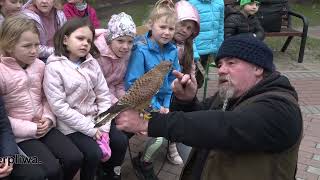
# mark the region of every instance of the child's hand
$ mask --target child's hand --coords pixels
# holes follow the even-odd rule
[[[37,124],[37,131],[36,135],[39,137],[41,137],[45,135],[48,131],[49,129],[52,125],[52,121],[50,119],[44,118],[40,120]]]
[[[102,135],[102,134],[98,128],[97,131],[94,137],[92,137],[96,140],[100,140]]]
[[[9,162],[8,158],[3,158],[1,159],[5,161],[3,162],[2,160],[0,163],[0,178],[3,178],[9,176],[13,169],[13,164],[9,163]]]
[[[101,160],[103,162],[105,162],[110,159],[111,155],[111,149],[109,144],[110,144],[109,134],[105,132],[101,132],[101,139],[99,140],[97,140],[97,142],[99,146],[102,151],[103,156]]]
[[[166,108],[162,106],[161,107],[159,112],[162,114],[167,114],[169,112],[169,108]]]

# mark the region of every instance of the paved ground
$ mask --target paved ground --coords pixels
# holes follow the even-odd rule
[[[312,26],[310,27],[309,27],[308,31],[310,36],[317,39],[320,39],[320,26]]]
[[[298,54],[284,54],[279,52],[275,52],[275,62],[277,67],[280,72],[289,77],[299,94],[301,108],[303,113],[304,123],[304,134],[299,153],[299,160],[297,178],[299,180],[320,180],[320,61],[319,57],[313,55],[313,51],[310,52],[307,46],[303,65],[291,59],[296,59]],[[166,150],[166,146],[163,146],[159,155],[154,162],[156,171],[160,180],[174,180],[178,179],[183,166],[178,166],[170,164],[165,158]],[[104,19],[106,16],[104,9],[132,3],[139,3],[143,0],[120,0],[118,1],[106,0],[97,7],[97,10]],[[138,152],[144,150],[145,143],[148,138],[140,136],[134,136],[130,141],[131,152],[133,156],[136,156]],[[122,168],[123,180],[136,180],[130,160],[129,154],[127,151],[127,156]],[[216,74],[213,69],[210,74],[210,79],[208,87],[208,96],[212,95],[215,91],[216,83]],[[320,40],[320,26],[309,27],[309,36]],[[178,147],[183,157],[184,161],[187,158],[190,148],[180,144]],[[203,90],[200,90],[198,96],[200,100],[202,97]]]
[[[275,52],[275,62],[278,70],[288,77],[298,92],[300,104],[302,110],[304,123],[304,136],[300,148],[299,154],[297,180],[320,180],[320,64],[319,59],[310,58],[307,53],[305,57],[304,63],[300,64],[292,60],[292,56],[279,52]],[[170,164],[165,158],[166,148],[167,147],[163,146],[160,154],[155,161],[155,166],[156,172],[159,172],[159,178],[165,180],[177,180],[183,167]],[[138,152],[144,149],[144,144],[147,138],[135,136],[130,140],[130,144],[133,156],[136,156]],[[123,166],[123,176],[125,180],[136,180],[130,161],[129,155],[127,154],[126,160]],[[210,73],[210,77],[208,89],[208,95],[212,95],[216,89],[216,77],[215,69],[212,69]],[[180,145],[179,147],[185,159],[187,156],[190,148]],[[202,98],[202,90],[200,90],[198,96]]]

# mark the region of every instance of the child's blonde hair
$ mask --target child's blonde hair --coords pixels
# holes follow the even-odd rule
[[[155,23],[154,22],[163,17],[167,18],[166,19],[166,22],[171,24],[175,24],[177,20],[177,15],[176,15],[174,3],[173,4],[172,0],[160,0],[158,1],[157,1],[149,15],[147,22],[147,26],[150,26]]]
[[[34,20],[27,18],[25,15],[19,14],[8,17],[4,21],[0,29],[0,49],[6,54],[4,55],[8,55],[9,51],[13,49],[16,44],[19,40],[23,32],[30,31],[38,35],[39,38],[39,32],[35,24]]]

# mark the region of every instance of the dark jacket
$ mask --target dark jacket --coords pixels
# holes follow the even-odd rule
[[[247,17],[242,13],[238,10],[232,9],[229,8],[225,17],[224,32],[224,36],[225,38],[239,34],[246,33],[254,33],[258,39],[263,40],[264,38],[264,30],[259,21],[257,17],[253,15],[251,15]]]
[[[0,157],[11,156],[18,153],[17,144],[16,146],[15,138],[12,132],[11,126],[8,118],[6,112],[4,105],[4,102],[1,96],[0,99]]]
[[[298,151],[302,132],[302,118],[300,109],[297,103],[297,94],[287,78],[279,73],[275,72],[264,79],[240,98],[231,100],[227,107],[226,112],[221,111],[222,103],[216,95],[205,100],[205,102],[199,103],[196,99],[191,103],[182,102],[174,98],[175,103],[173,108],[178,111],[189,111],[188,113],[178,112],[174,112],[166,114],[153,114],[149,124],[148,135],[154,137],[164,137],[174,142],[180,142],[195,147],[183,172],[182,179],[189,179],[188,176],[193,175],[195,179],[213,179],[218,180],[241,179],[251,180],[262,179],[284,180],[288,179],[292,180],[294,176],[296,167]]]

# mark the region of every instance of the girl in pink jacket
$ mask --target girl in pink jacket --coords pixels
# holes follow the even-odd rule
[[[98,57],[99,53],[93,42],[95,33],[94,28],[88,20],[81,18],[74,18],[66,22],[61,29],[57,31],[54,38],[55,42],[54,45],[55,50],[53,55],[49,56],[45,70],[44,80],[43,84],[45,93],[52,111],[57,117],[57,128],[72,140],[85,157],[80,172],[80,179],[93,180],[100,160],[106,161],[110,156],[109,140],[110,122],[99,128],[94,128],[94,117],[107,110],[111,105],[111,98],[108,86],[98,63],[94,57]]]
[[[124,79],[127,67],[128,62],[131,52],[133,45],[133,40],[136,34],[136,27],[131,17],[123,12],[118,14],[112,15],[108,25],[107,29],[96,29],[96,39],[94,42],[97,48],[99,49],[101,56],[97,59],[107,83],[111,93],[113,105],[121,97],[125,94]]]
[[[50,109],[42,89],[42,83],[45,65],[41,60],[37,59],[39,52],[39,32],[33,21],[22,15],[16,15],[6,19],[3,24],[0,30],[0,67],[0,95],[3,97],[8,115],[16,141],[23,152],[37,162],[30,167],[37,168],[30,174],[30,170],[20,171],[21,177],[43,179],[55,180],[70,179],[74,176],[80,167],[82,162],[82,155],[74,144],[64,135],[59,131],[55,129],[56,123],[56,118]],[[59,161],[63,164],[63,169],[59,162]]]
[[[111,94],[112,104],[116,103],[125,93],[124,81],[124,77],[126,72],[129,56],[130,56],[134,38],[136,33],[136,27],[131,17],[123,12],[118,14],[112,15],[110,20],[109,20],[107,29],[96,29],[96,35],[97,39],[94,42],[100,52],[101,56],[97,59],[108,85]],[[120,172],[121,165],[124,161],[128,138],[123,132],[115,128],[112,128],[110,134],[110,138],[114,140],[110,144],[113,154],[108,163],[113,165],[113,167],[107,168],[103,168],[99,169],[99,179],[114,179],[108,174],[116,174],[116,172]],[[112,127],[115,126],[112,121]]]
[[[178,19],[173,40],[178,48],[178,52],[179,64],[181,65],[183,73],[195,73],[195,69],[196,65],[193,56],[193,41],[195,37],[199,34],[200,26],[199,21],[200,23],[198,11],[189,2],[184,0],[180,0],[175,4],[175,8],[177,15]],[[181,164],[184,162],[180,156],[175,143],[174,142],[170,142],[167,155],[167,159],[174,164]],[[175,111],[171,107],[170,111]]]

